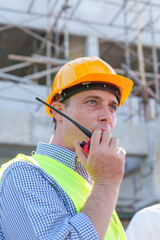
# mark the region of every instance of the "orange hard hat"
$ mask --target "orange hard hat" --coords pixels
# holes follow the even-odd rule
[[[128,97],[130,93],[133,86],[133,82],[129,79],[120,75],[117,75],[113,68],[107,63],[105,62],[101,59],[97,57],[81,57],[83,58],[78,58],[67,63],[58,71],[52,85],[51,92],[46,101],[49,105],[50,104],[54,101],[54,97],[58,94],[61,95],[65,89],[71,89],[77,85],[79,89],[79,84],[86,85],[84,84],[102,83],[106,85],[104,86],[109,85],[114,86],[118,89],[119,95],[120,93],[119,105],[123,105],[125,101]],[[51,111],[51,109],[47,106],[45,106],[46,111],[49,116],[53,117]],[[96,89],[101,89],[98,84],[95,88]],[[91,88],[87,88],[88,90]],[[106,90],[108,90],[107,87]]]

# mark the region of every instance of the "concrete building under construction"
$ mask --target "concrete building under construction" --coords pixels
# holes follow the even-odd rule
[[[117,211],[122,219],[125,227],[136,210],[160,202],[160,190],[159,186],[160,178],[159,172],[160,166],[160,73],[160,4],[158,0],[98,0],[46,0],[42,1],[34,0],[14,0],[1,0],[0,5],[0,128],[0,165],[20,152],[28,154],[35,150],[36,144],[40,141],[48,142],[54,129],[52,122],[45,113],[44,108],[34,99],[38,95],[45,99],[49,93],[53,78],[63,64],[72,59],[84,56],[99,56],[113,67],[117,73],[126,76],[134,81],[134,86],[132,94],[126,102],[125,106],[120,108],[117,113],[118,120],[114,135],[119,137],[120,143],[127,151],[125,176],[122,184],[117,206]]]

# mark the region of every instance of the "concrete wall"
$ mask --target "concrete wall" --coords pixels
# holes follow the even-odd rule
[[[121,211],[135,212],[140,209],[147,206],[160,202],[160,189],[159,184],[160,180],[160,176],[159,172],[160,168],[160,132],[159,121],[151,121],[153,122],[144,123],[138,127],[135,125],[131,127],[129,132],[128,141],[124,142],[124,146],[126,147],[128,155],[127,155],[126,159],[130,160],[130,154],[136,158],[140,159],[139,166],[133,168],[130,172],[126,173],[122,183],[121,188],[118,204]],[[133,142],[130,138],[134,139]]]
[[[52,119],[44,113],[32,113],[19,111],[11,110],[8,115],[8,111],[4,110],[1,110],[0,133],[1,131],[0,143],[3,144],[23,145],[26,146],[34,146],[38,143],[36,142],[42,141],[49,142],[51,136],[54,130],[54,124],[52,123]]]

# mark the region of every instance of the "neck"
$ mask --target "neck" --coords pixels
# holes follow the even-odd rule
[[[50,144],[56,145],[67,149],[72,151],[75,152],[75,148],[71,146],[69,146],[66,144],[65,143],[63,140],[63,139],[60,138],[58,134],[56,134],[56,130],[55,132],[52,136],[50,142]]]

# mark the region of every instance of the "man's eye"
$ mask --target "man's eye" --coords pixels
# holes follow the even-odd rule
[[[117,106],[113,105],[111,105],[108,107],[112,110],[116,111],[117,110]]]
[[[91,105],[96,104],[96,101],[94,100],[89,100],[88,103],[93,104]]]

